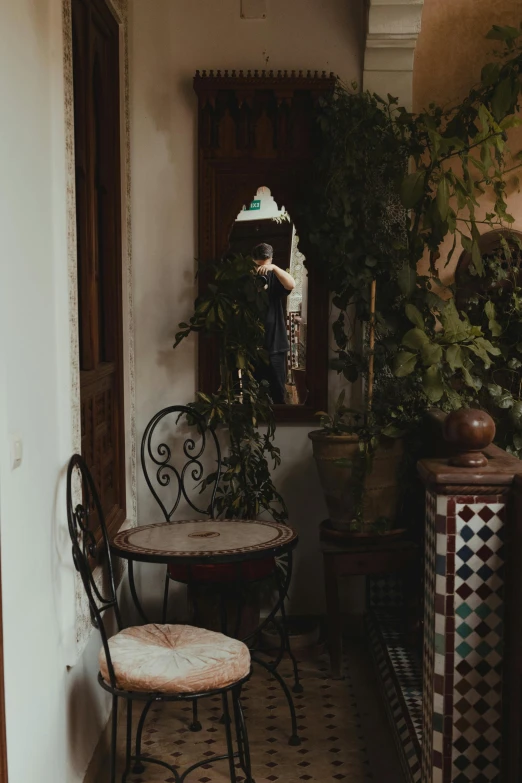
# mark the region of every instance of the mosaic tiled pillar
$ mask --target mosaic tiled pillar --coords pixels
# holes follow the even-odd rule
[[[504,549],[506,486],[475,487],[476,494],[460,494],[464,488],[428,487],[426,498],[424,650],[423,673],[423,703],[424,717],[422,759],[422,783],[495,783],[500,780],[502,702]],[[466,486],[465,493],[473,491],[473,487]]]

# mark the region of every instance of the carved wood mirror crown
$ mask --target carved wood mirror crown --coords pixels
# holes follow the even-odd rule
[[[198,96],[199,204],[199,260],[203,263],[221,258],[232,250],[244,253],[257,242],[269,242],[274,247],[274,264],[291,271],[302,261],[305,290],[284,303],[290,346],[286,363],[286,399],[295,403],[276,405],[276,418],[281,421],[312,421],[317,410],[324,410],[327,405],[328,351],[328,290],[317,248],[310,245],[305,234],[299,234],[300,205],[313,176],[313,160],[317,153],[318,135],[315,107],[320,97],[334,88],[335,76],[316,72],[216,71],[197,71],[193,86]],[[210,340],[199,336],[198,389],[207,393],[215,392],[220,385],[219,368]],[[201,292],[206,282],[202,275],[198,280]]]

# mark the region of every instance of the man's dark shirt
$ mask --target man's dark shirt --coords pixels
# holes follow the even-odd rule
[[[267,279],[268,291],[268,310],[265,322],[265,340],[264,347],[270,354],[289,351],[289,345],[286,326],[285,309],[285,302],[289,292],[282,284],[272,270],[263,276]]]

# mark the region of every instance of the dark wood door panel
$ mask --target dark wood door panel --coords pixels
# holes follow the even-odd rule
[[[82,452],[94,477],[109,528],[125,517],[124,431],[123,405],[121,199],[119,88],[119,28],[104,0],[73,0],[73,47],[78,275],[78,290],[80,337],[80,377]]]

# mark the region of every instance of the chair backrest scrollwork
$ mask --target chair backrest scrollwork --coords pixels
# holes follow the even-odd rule
[[[110,608],[114,610],[118,631],[122,628],[121,616],[117,598],[116,586],[109,539],[104,516],[98,494],[91,474],[83,458],[76,453],[69,461],[67,473],[67,515],[69,532],[72,544],[72,554],[74,565],[80,576],[88,598],[92,623],[100,633],[106,656],[109,675],[112,687],[116,687],[116,681],[108,644],[109,635],[105,621],[105,614]],[[101,575],[93,571],[94,564],[98,561],[100,552],[103,552],[103,571]]]
[[[179,405],[173,405],[163,409],[153,416],[145,429],[141,444],[141,463],[144,477],[151,493],[160,508],[166,521],[170,522],[182,499],[197,513],[215,518],[215,498],[221,474],[221,450],[215,431],[207,426],[205,418],[191,407]],[[166,442],[175,436],[175,428],[166,431],[163,425],[169,416],[177,428],[181,419],[185,419],[186,423],[198,433],[183,437],[182,447],[174,454],[174,444]],[[196,487],[206,480],[210,489],[210,498],[205,508],[197,504],[187,486],[187,480],[192,481]],[[213,448],[215,455],[215,467],[205,475],[204,454],[209,443]],[[170,487],[170,494],[168,503],[162,491]]]

